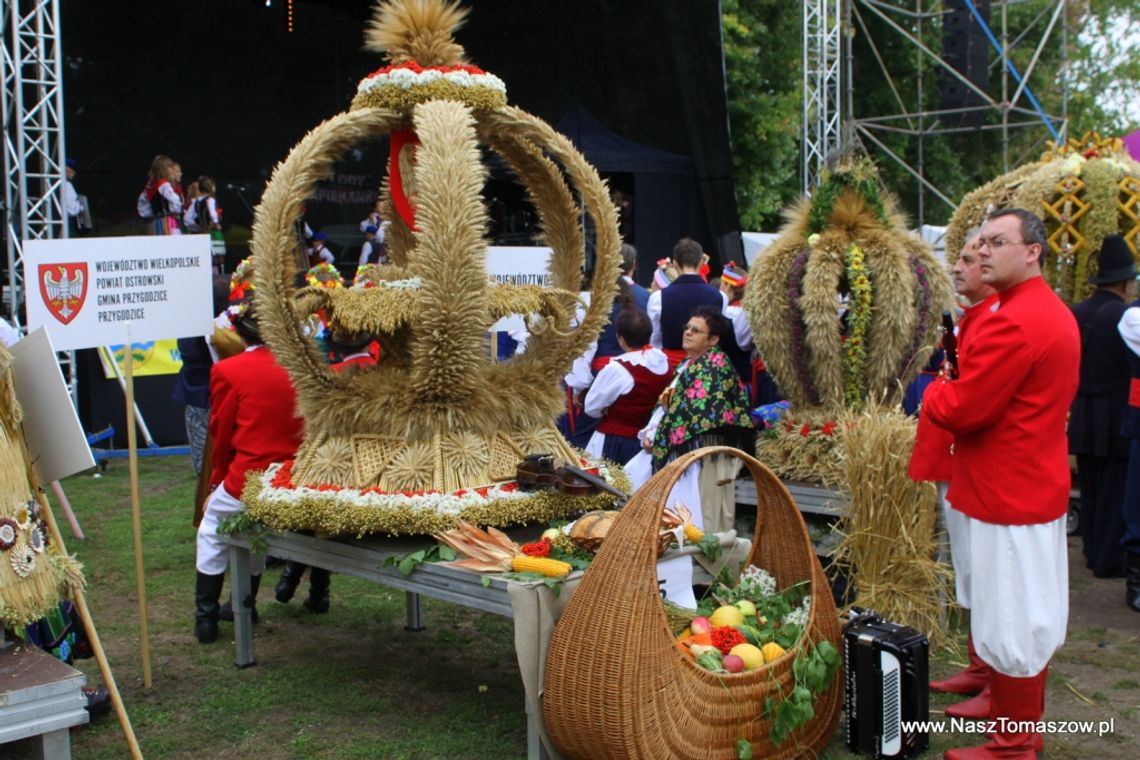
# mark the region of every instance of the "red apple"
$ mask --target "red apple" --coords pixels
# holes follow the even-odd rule
[[[722,663],[724,669],[730,673],[737,673],[742,672],[745,668],[745,661],[739,656],[730,654],[725,656]]]

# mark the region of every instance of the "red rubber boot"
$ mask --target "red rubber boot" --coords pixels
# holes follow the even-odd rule
[[[952,693],[970,696],[979,694],[989,682],[990,668],[978,656],[973,645],[972,636],[967,637],[967,650],[969,662],[965,669],[954,675],[944,680],[930,682],[929,687],[931,691],[943,693]]]
[[[1040,721],[1043,713],[1044,694],[1047,669],[1035,676],[1027,678],[1016,678],[993,672],[991,678],[991,719],[996,721],[996,730],[990,741],[980,747],[948,750],[944,755],[945,760],[1036,760],[1037,754],[1035,743],[1036,732],[1032,724]]]

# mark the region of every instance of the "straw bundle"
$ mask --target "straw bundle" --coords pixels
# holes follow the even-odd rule
[[[915,437],[915,421],[903,414],[900,408],[873,404],[860,413],[847,412],[840,416],[847,486],[850,497],[849,508],[838,529],[844,536],[833,557],[839,566],[846,569],[858,593],[854,605],[877,610],[889,619],[926,632],[933,646],[944,643],[944,602],[952,590],[948,568],[935,560],[938,547],[936,491],[932,483],[912,481],[905,475]]]
[[[23,626],[42,617],[59,602],[61,596],[73,596],[85,585],[80,564],[72,557],[61,553],[53,546],[47,546],[47,527],[37,514],[38,506],[33,490],[38,488],[29,462],[20,427],[22,412],[15,396],[10,369],[12,356],[0,345],[0,625],[11,627]]]
[[[819,409],[810,407],[803,410],[789,411],[773,429],[761,434],[757,441],[757,457],[783,479],[815,482],[831,488],[843,488],[847,482],[842,441],[843,431],[832,414]]]

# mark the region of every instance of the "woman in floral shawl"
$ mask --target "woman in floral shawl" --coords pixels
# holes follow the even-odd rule
[[[689,357],[679,366],[672,383],[662,395],[660,403],[649,423],[639,434],[645,451],[627,463],[626,468],[636,487],[670,461],[691,450],[710,445],[740,445],[752,429],[744,387],[726,354],[719,347],[720,339],[732,326],[716,308],[702,305],[693,311],[683,333],[682,344]],[[734,480],[740,461],[732,456],[707,457],[686,471],[670,496],[670,505],[678,501],[691,509],[706,531],[722,531],[733,527],[735,506]]]
[[[674,381],[661,397],[661,405],[647,427],[643,444],[651,451],[653,471],[657,471],[671,460],[693,449],[710,445],[737,445],[743,437],[744,430],[752,428],[745,390],[729,359],[719,345],[721,337],[729,327],[728,320],[715,308],[704,306],[694,310],[685,328],[682,344],[689,357],[678,368]]]

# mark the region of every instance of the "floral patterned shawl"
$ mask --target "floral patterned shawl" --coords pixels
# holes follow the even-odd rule
[[[701,356],[682,364],[673,383],[663,396],[664,414],[654,436],[652,454],[654,472],[675,456],[713,442],[704,439],[711,434],[739,434],[754,427],[749,414],[744,386],[727,356],[717,345]]]

